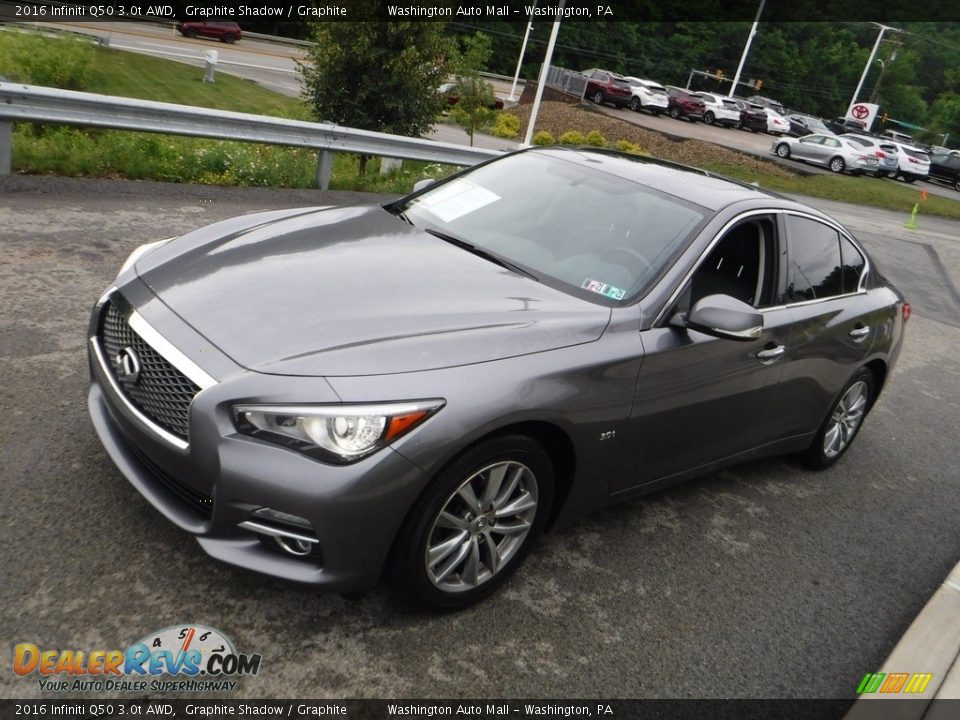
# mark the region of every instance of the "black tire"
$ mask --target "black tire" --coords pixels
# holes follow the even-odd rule
[[[808,449],[799,456],[807,466],[815,470],[823,470],[835,464],[846,452],[854,441],[873,402],[875,389],[875,380],[872,372],[864,366],[848,382],[831,405],[830,410]],[[859,418],[853,427],[847,427],[845,423],[840,431],[843,436],[843,446],[831,454],[825,448],[829,445],[828,435],[838,423],[836,419],[842,402],[849,401],[849,394],[854,392],[854,387],[861,383],[863,384],[864,396]]]
[[[790,157],[790,149],[788,143],[782,142],[777,145],[775,150],[778,157],[786,159]]]
[[[715,118],[714,114],[708,111],[703,117],[703,122],[708,125],[713,125]]]
[[[655,117],[659,116],[663,111],[661,110],[651,110],[651,115]]]
[[[906,184],[911,184],[917,181],[917,176],[906,174],[900,176]]]
[[[888,173],[885,171],[878,171],[875,173],[875,177],[879,179],[883,179],[887,177],[888,177]]]
[[[232,35],[225,35],[223,39],[224,42],[228,44],[234,44],[236,41],[236,36]]]
[[[955,180],[954,185],[954,189],[960,192],[960,177],[959,177]]]
[[[630,99],[629,105],[630,109],[638,113],[642,108],[642,104],[637,96],[635,96]]]
[[[400,594],[416,602],[441,610],[457,610],[475,603],[492,593],[509,578],[522,562],[544,528],[553,500],[553,467],[547,452],[539,443],[525,436],[509,435],[487,440],[469,449],[440,472],[416,502],[398,535],[388,572],[393,586]],[[501,494],[509,489],[513,471],[518,472],[516,486],[504,499],[502,507],[515,505],[526,496],[528,505],[532,498],[534,506],[523,510],[527,515],[519,524],[529,523],[529,528],[515,544],[516,533],[497,533],[496,521],[507,522],[493,510],[501,496],[495,493],[490,506],[474,517],[458,490],[469,485],[475,499],[482,503],[484,483],[489,483],[491,476],[483,472],[496,466],[505,466],[505,474],[499,487]],[[434,549],[450,542],[448,554],[433,562],[433,567],[449,561],[453,569],[443,576],[429,568],[428,551],[432,539]],[[468,526],[438,525],[442,511]],[[503,564],[491,572],[492,561],[491,546],[498,557],[500,549],[505,548]],[[481,567],[471,582],[469,576],[470,562]],[[468,545],[470,550],[457,562],[461,550]],[[461,533],[466,533],[465,539],[457,539]]]
[[[670,117],[676,120],[681,117],[681,112],[679,106],[674,106],[669,109],[668,113]]]
[[[838,156],[831,159],[828,166],[831,171],[835,173],[839,174],[843,173],[846,168],[845,161],[840,157]]]
[[[603,104],[605,96],[604,92],[601,90],[597,90],[592,97],[593,102],[599,105]]]
[[[193,39],[197,38],[197,33],[196,29],[192,28],[190,28],[185,33],[186,37]]]

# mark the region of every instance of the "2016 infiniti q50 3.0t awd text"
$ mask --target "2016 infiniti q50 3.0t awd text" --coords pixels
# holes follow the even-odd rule
[[[830,218],[799,203],[693,169],[595,149],[536,148],[487,162],[384,206],[322,207],[250,214],[135,250],[94,310],[89,328],[91,377],[88,408],[98,435],[119,470],[165,517],[190,533],[211,556],[252,570],[341,592],[368,590],[385,574],[403,593],[435,607],[462,607],[490,593],[517,568],[540,532],[608,504],[745,458],[799,452],[815,469],[830,466],[848,450],[897,359],[910,309],[849,232]]]

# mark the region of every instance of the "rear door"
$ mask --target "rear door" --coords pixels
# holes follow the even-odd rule
[[[836,227],[812,215],[789,211],[783,214],[783,234],[786,239],[786,267],[782,301],[793,317],[786,348],[786,360],[779,383],[779,401],[785,409],[786,431],[790,436],[813,432],[820,426],[833,400],[854,372],[863,365],[878,335],[885,332],[888,300],[873,297],[863,285],[867,262],[865,256],[853,241]]]

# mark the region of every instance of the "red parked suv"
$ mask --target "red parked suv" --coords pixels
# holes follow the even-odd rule
[[[231,21],[183,21],[177,23],[176,29],[183,36],[193,38],[200,36],[215,38],[227,43],[233,43],[241,38],[242,32],[238,24]]]
[[[673,119],[687,118],[693,121],[698,119],[702,120],[706,110],[706,105],[701,98],[684,89],[673,86],[667,86],[668,106],[667,112]]]
[[[609,103],[619,107],[625,107],[629,105],[632,98],[632,92],[630,84],[622,75],[599,69],[592,69],[581,72],[588,79],[584,96],[598,104]]]

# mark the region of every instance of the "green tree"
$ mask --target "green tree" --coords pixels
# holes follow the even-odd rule
[[[484,69],[492,51],[490,37],[479,32],[463,39],[463,49],[456,63],[457,67],[454,85],[450,92],[457,97],[458,101],[451,110],[451,116],[467,130],[472,147],[476,130],[490,123],[495,113],[491,108],[496,101],[492,86],[478,74]]]
[[[419,137],[431,128],[442,108],[443,101],[437,90],[450,70],[450,59],[456,57],[456,49],[451,38],[444,35],[444,25],[438,22],[315,22],[311,28],[311,39],[315,43],[309,48],[307,61],[299,64],[305,83],[304,97],[311,104],[316,119],[356,128]],[[364,175],[367,157],[361,155],[360,174]]]

